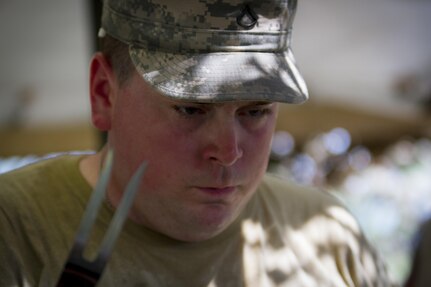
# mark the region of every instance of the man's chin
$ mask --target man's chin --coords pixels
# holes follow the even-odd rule
[[[206,205],[204,209],[194,215],[194,224],[188,225],[188,228],[183,229],[184,232],[179,239],[184,241],[193,242],[197,242],[207,240],[217,236],[218,235],[228,228],[233,221],[235,220],[236,216],[236,212],[233,212],[230,208],[223,204],[209,204],[211,205]]]

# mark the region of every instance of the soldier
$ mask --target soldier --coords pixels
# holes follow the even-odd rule
[[[368,243],[353,217],[330,194],[290,183],[266,173],[272,135],[275,127],[279,103],[299,104],[308,98],[304,81],[297,69],[291,49],[292,24],[296,8],[296,0],[215,1],[129,0],[105,0],[103,8],[101,37],[102,49],[92,57],[90,72],[90,90],[92,123],[100,130],[108,133],[106,145],[95,154],[84,156],[61,156],[0,176],[0,286],[53,286],[59,277],[90,194],[99,176],[99,170],[109,148],[114,150],[111,180],[107,188],[106,199],[87,250],[93,252],[122,197],[126,185],[136,168],[145,160],[148,166],[122,232],[99,282],[101,286],[383,286],[389,285],[382,263]]]

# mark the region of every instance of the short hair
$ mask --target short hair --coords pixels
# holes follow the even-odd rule
[[[99,38],[99,44],[100,50],[106,57],[111,65],[114,72],[119,82],[120,87],[121,86],[128,81],[127,80],[131,78],[132,75],[135,70],[135,68],[130,58],[128,45],[108,35],[104,35],[106,36]]]

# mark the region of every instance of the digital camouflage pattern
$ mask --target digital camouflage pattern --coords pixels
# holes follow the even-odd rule
[[[300,103],[306,100],[308,96],[305,84],[295,65],[293,55],[289,47],[292,24],[296,8],[296,0],[258,0],[245,2],[240,0],[228,1],[214,0],[210,1],[194,0],[181,1],[175,0],[105,0],[102,18],[102,27],[109,35],[129,45],[131,58],[137,69],[144,79],[166,96],[187,100],[212,102],[246,100],[258,100]]]
[[[161,1],[126,1],[111,1],[104,13],[104,21],[105,29],[113,36],[125,42],[148,48],[172,52],[200,52],[253,51],[282,51],[286,49],[291,22],[294,12],[294,1],[255,1],[245,5],[243,1],[173,1],[169,0]],[[245,22],[253,17],[253,11],[259,22],[250,30],[238,24],[238,20]]]

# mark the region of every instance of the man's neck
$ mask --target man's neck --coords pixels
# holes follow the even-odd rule
[[[102,149],[102,150],[94,154],[93,154],[86,156],[80,161],[79,168],[82,175],[89,184],[94,188],[97,182],[99,176],[99,172],[101,167],[102,161],[104,157],[105,152],[103,151],[106,149]]]

